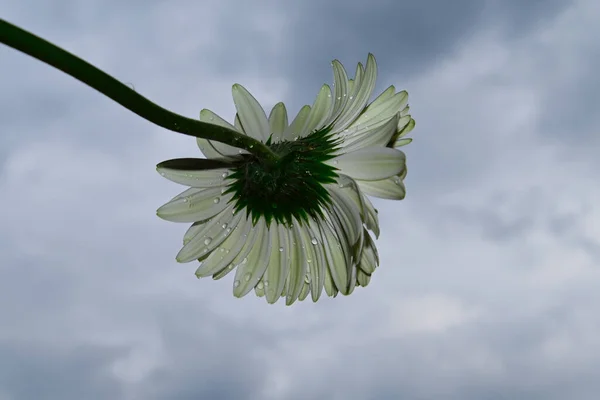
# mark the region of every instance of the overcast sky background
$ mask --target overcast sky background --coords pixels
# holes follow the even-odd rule
[[[154,210],[182,189],[157,175],[155,165],[164,159],[199,155],[194,140],[153,126],[66,75],[3,45],[0,50],[0,400],[308,399],[593,400],[600,391],[600,139],[600,44],[600,4],[595,0],[318,1],[160,0],[0,0],[0,15],[90,61],[163,106],[193,118],[206,107],[231,120],[234,114],[230,85],[237,82],[248,88],[267,109],[282,99],[294,115],[303,104],[312,103],[321,84],[333,81],[329,61],[338,57],[350,71],[372,51],[379,61],[378,93],[391,84],[408,91],[416,126],[413,143],[405,148],[408,158],[407,197],[403,202],[377,201],[383,233],[377,243],[382,261],[369,286],[346,297],[271,307],[251,294],[240,300],[231,295],[232,276],[216,282],[194,278],[195,264],[177,264],[174,259],[187,226],[158,220]]]

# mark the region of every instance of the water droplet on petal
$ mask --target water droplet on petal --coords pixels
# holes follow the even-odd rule
[[[237,279],[234,283],[234,287],[236,288],[240,286],[240,281],[238,280]]]
[[[318,242],[316,238],[312,238],[311,241],[311,242],[313,245],[317,245]]]
[[[269,281],[264,281],[264,284],[265,288],[268,287],[269,283]]]
[[[249,281],[251,277],[251,273],[246,273],[244,277],[244,279],[247,283]]]
[[[281,246],[279,249],[280,252],[283,252],[284,250],[283,246],[282,248]]]
[[[260,290],[262,290],[264,286],[263,282],[259,282],[257,285],[257,288]]]
[[[307,274],[304,279],[304,280],[306,283],[310,283],[311,279],[309,274]]]
[[[205,246],[206,245],[208,245],[212,242],[212,238],[211,237],[207,237],[204,241]]]
[[[226,229],[228,226],[228,224],[227,223],[223,223],[222,225],[222,229]]]
[[[224,172],[221,176],[224,178],[226,178],[228,176],[228,172]]]
[[[213,203],[218,204],[220,202],[220,198],[218,197],[214,199],[213,202]]]
[[[334,160],[333,163],[335,165],[336,165],[340,162],[338,160]]]
[[[160,175],[164,177],[165,175],[165,173],[164,172],[160,172]]]

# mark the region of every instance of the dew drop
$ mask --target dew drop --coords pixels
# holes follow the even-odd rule
[[[165,173],[164,172],[160,172],[160,175],[164,177],[165,175]]]
[[[283,252],[284,250],[283,246],[282,248],[281,246],[279,249],[280,252]]]
[[[237,279],[234,283],[234,287],[236,288],[240,286],[240,281],[238,280]]]
[[[269,286],[269,281],[264,281],[264,286],[265,288]]]
[[[213,202],[213,203],[218,204],[220,202],[220,198],[218,197],[214,199]]]
[[[227,228],[226,231],[228,234],[230,233],[232,229],[231,228]]]
[[[205,246],[206,245],[208,245],[212,242],[212,238],[211,237],[207,237],[204,241]]]
[[[221,194],[224,194],[227,190],[227,188],[222,188],[221,190]]]
[[[242,154],[243,151],[241,149],[237,151],[239,152],[237,153]]]
[[[246,273],[244,277],[244,279],[247,283],[249,281],[251,277],[251,273]]]
[[[221,253],[225,252],[225,248],[220,248],[220,252],[223,252]]]
[[[232,270],[234,266],[231,264],[228,266],[228,270]]]
[[[265,287],[264,286],[263,282],[259,282],[257,285],[257,289],[261,290]]]
[[[246,264],[248,260],[247,257],[244,257],[244,258],[241,263],[242,264]]]
[[[208,119],[211,121],[215,120],[214,119],[214,117],[212,116]]]
[[[306,283],[310,283],[311,279],[309,274],[307,274],[304,279],[304,280]]]
[[[349,99],[352,100],[353,98],[353,96],[350,96]]]
[[[341,97],[339,96],[338,95],[337,100],[341,100]]]
[[[190,200],[186,197],[184,199],[183,197],[183,202],[186,203]]]
[[[255,146],[252,144],[250,144],[249,147],[251,149]]]
[[[223,223],[222,225],[222,229],[226,229],[228,226],[228,224],[227,223]]]
[[[228,172],[224,172],[221,176],[224,178],[226,178],[228,176]]]
[[[312,238],[311,241],[311,242],[313,245],[317,245],[317,243],[318,243],[316,238]]]
[[[338,160],[334,160],[333,163],[335,165],[336,165],[340,162]]]

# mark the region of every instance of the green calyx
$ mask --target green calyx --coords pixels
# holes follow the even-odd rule
[[[279,158],[276,162],[265,162],[252,155],[245,155],[227,179],[232,180],[226,193],[232,193],[236,211],[246,210],[247,214],[252,216],[253,223],[257,222],[260,217],[264,217],[268,226],[273,220],[282,224],[291,224],[294,218],[301,222],[307,222],[309,217],[314,218],[323,217],[322,207],[327,207],[331,200],[328,192],[323,185],[336,182],[336,168],[325,164],[325,161],[332,159],[338,143],[330,134],[330,128],[325,128],[297,140],[272,143],[270,138],[266,144]]]

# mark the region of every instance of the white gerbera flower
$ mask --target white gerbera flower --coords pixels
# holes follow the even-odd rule
[[[330,296],[352,293],[356,285],[366,286],[379,263],[377,250],[369,231],[379,236],[377,212],[365,194],[390,199],[403,199],[405,195],[403,180],[406,175],[405,154],[395,148],[409,143],[411,139],[402,138],[415,127],[407,105],[408,94],[404,91],[396,93],[393,85],[368,105],[376,79],[376,61],[370,53],[365,69],[359,62],[354,79],[348,79],[345,69],[338,61],[333,61],[334,89],[324,84],[312,106],[304,106],[289,125],[284,103],[275,105],[268,118],[256,99],[240,85],[233,85],[233,97],[237,111],[233,126],[209,110],[200,112],[200,120],[237,130],[266,144],[280,159],[274,164],[266,163],[245,151],[220,143],[198,138],[199,147],[208,159],[180,159],[163,162],[156,167],[161,175],[173,181],[191,187],[157,210],[157,215],[168,221],[193,223],[184,236],[184,245],[177,257],[178,262],[201,261],[196,276],[220,279],[235,269],[233,292],[238,298],[253,290],[272,304],[284,296],[288,305],[309,295],[316,303],[324,290]]]

